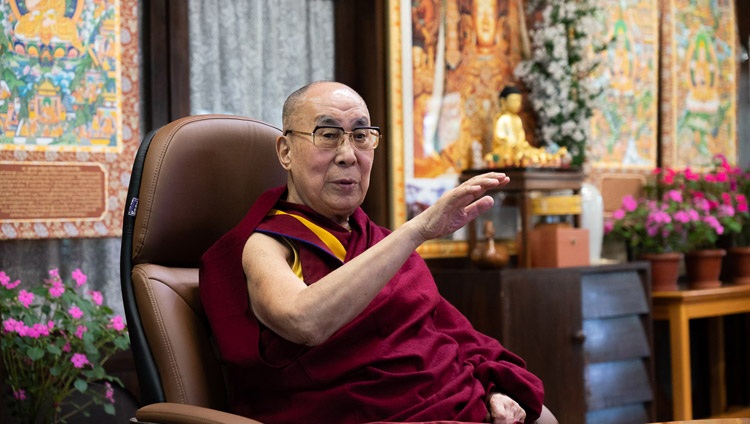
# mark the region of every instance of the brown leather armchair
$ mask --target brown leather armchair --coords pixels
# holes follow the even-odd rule
[[[139,384],[141,407],[131,422],[168,424],[215,423],[251,424],[256,421],[224,412],[227,408],[227,390],[221,364],[213,348],[206,319],[198,296],[198,263],[203,252],[241,219],[258,196],[268,188],[286,183],[286,173],[277,162],[274,141],[281,131],[268,124],[245,117],[222,115],[200,115],[180,119],[150,133],[144,138],[134,161],[124,217],[121,258],[121,275],[122,293]],[[538,422],[557,423],[545,409],[548,421]]]

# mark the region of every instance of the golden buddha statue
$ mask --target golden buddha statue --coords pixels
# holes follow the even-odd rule
[[[545,166],[549,167],[566,165],[567,149],[563,147],[552,153],[543,148],[538,148],[531,145],[526,138],[522,120],[519,114],[522,104],[522,97],[521,92],[516,86],[505,86],[499,95],[500,105],[500,112],[494,121],[492,148],[491,152],[484,156],[489,167],[524,167]]]

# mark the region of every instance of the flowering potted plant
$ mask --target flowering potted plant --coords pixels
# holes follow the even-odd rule
[[[631,254],[638,258],[650,261],[652,265],[652,290],[676,290],[679,273],[679,266],[683,258],[684,246],[684,226],[690,219],[689,211],[684,208],[682,193],[677,190],[669,190],[657,199],[645,198],[636,199],[630,195],[624,196],[621,208],[617,210],[605,221],[604,230],[606,240],[625,241]]]
[[[129,348],[129,339],[123,319],[103,303],[101,292],[85,290],[87,276],[79,269],[73,271],[71,277],[75,283],[63,282],[57,269],[52,269],[43,285],[22,288],[20,280],[13,281],[4,271],[0,271],[0,308],[2,355],[6,385],[9,391],[3,394],[9,401],[10,412],[22,423],[62,422],[79,411],[88,416],[86,409],[92,404],[101,404],[106,413],[114,415],[114,393],[111,383],[122,384],[118,379],[107,374],[103,366],[115,352]],[[73,404],[70,398],[76,391],[88,400],[82,404]],[[103,382],[104,390],[95,386],[99,382]]]

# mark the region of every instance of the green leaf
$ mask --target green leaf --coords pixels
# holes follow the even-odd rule
[[[110,404],[104,404],[103,407],[105,412],[110,415],[115,415],[115,409],[114,405]]]
[[[41,349],[37,347],[31,347],[27,350],[27,354],[31,360],[35,361],[41,359],[44,355],[44,350]]]
[[[56,377],[60,375],[60,368],[56,366],[54,366],[50,368],[50,375]]]
[[[87,391],[88,387],[88,383],[84,380],[80,379],[76,379],[74,383],[75,388],[76,388],[79,392],[84,393]]]
[[[53,344],[47,345],[47,348],[46,348],[48,352],[56,356],[57,356],[61,355],[62,351],[59,347]]]

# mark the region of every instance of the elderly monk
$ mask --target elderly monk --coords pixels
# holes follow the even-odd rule
[[[287,186],[269,190],[258,199],[243,220],[205,253],[201,260],[200,295],[221,356],[226,365],[232,389],[230,407],[233,412],[268,423],[359,423],[379,421],[423,421],[446,420],[505,423],[533,422],[542,412],[543,390],[541,381],[526,369],[524,361],[494,340],[474,330],[466,318],[439,295],[428,268],[414,249],[427,240],[448,235],[493,206],[493,199],[484,192],[507,184],[509,180],[503,173],[490,173],[474,177],[444,195],[434,205],[392,232],[373,223],[360,208],[368,188],[375,149],[380,141],[379,128],[371,126],[368,107],[353,89],[335,82],[315,82],[292,93],[283,106],[283,135],[276,140],[277,157],[288,174]]]

